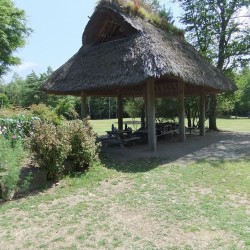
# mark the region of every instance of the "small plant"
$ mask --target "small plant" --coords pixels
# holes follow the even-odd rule
[[[11,199],[17,190],[17,184],[18,184],[21,167],[22,164],[27,154],[26,153],[22,146],[21,141],[16,141],[15,145],[13,148],[11,141],[6,139],[2,136],[0,136],[0,142],[1,146],[0,151],[0,198],[1,198],[5,200]]]
[[[99,144],[96,143],[96,135],[93,131],[92,127],[87,119],[83,120],[76,120],[68,123],[68,128],[70,136],[71,152],[69,156],[69,158],[73,160],[74,168],[77,170],[81,169],[85,169],[90,166],[93,162],[97,161],[98,159]]]
[[[68,155],[72,147],[69,144],[69,136],[65,126],[56,126],[52,124],[37,122],[34,126],[34,131],[29,140],[30,144],[30,148],[39,166],[45,169],[47,173],[47,178],[50,180],[54,180],[59,177],[60,172],[62,172],[63,168],[63,164]]]

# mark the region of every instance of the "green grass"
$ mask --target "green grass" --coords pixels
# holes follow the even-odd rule
[[[93,126],[94,131],[99,135],[105,135],[107,130],[111,130],[111,127],[113,123],[115,127],[118,128],[118,120],[116,119],[105,119],[103,120],[92,120],[90,121]],[[136,130],[140,128],[140,123],[138,118],[134,119],[134,120],[130,118],[124,118],[123,122],[125,127],[126,122],[129,128],[130,127],[134,130]]]
[[[233,118],[229,119],[218,119],[217,121],[217,125],[219,129],[228,131],[241,132],[250,132],[250,119],[246,118]]]
[[[219,118],[218,120],[217,118],[217,125],[220,130],[223,130],[237,132],[250,132],[250,119],[246,118],[239,118],[223,119]],[[92,123],[95,132],[99,135],[105,135],[107,130],[111,130],[111,127],[113,123],[115,127],[118,127],[118,120],[116,119],[109,119],[111,120],[105,119],[107,120],[91,120],[91,125]],[[130,118],[125,118],[124,120],[124,124],[127,123],[129,127],[130,127],[134,130],[138,129],[140,126],[140,119],[136,117],[135,121]],[[206,121],[206,127],[208,127],[208,121]]]
[[[246,156],[232,161],[210,161],[204,160],[190,164],[186,162],[181,165],[176,163],[165,163],[161,159],[153,158],[127,162],[121,162],[108,158],[102,158],[102,164],[97,164],[89,171],[81,175],[68,176],[63,179],[58,186],[36,193],[25,198],[6,203],[0,204],[0,236],[1,248],[8,249],[139,249],[250,249],[250,158]],[[235,131],[249,131],[250,119],[219,119],[218,124],[220,129]],[[117,127],[117,120],[104,120],[100,121],[92,121],[95,131],[102,134],[111,127],[112,122]]]
[[[83,175],[65,178],[59,185],[47,192],[9,203],[2,204],[0,208],[1,217],[0,224],[1,231],[0,242],[4,242],[3,247],[8,248],[8,246],[30,249],[42,246],[46,249],[77,249],[100,249],[107,248],[114,249],[118,248],[127,249],[244,249],[250,248],[250,234],[249,230],[250,220],[249,212],[250,204],[250,159],[246,158],[229,162],[225,161],[202,161],[189,165],[164,164],[158,159],[141,160],[124,164],[106,159],[106,165],[98,165]],[[23,235],[21,243],[16,235]]]

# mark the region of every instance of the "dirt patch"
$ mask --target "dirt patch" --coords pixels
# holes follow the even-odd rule
[[[213,245],[218,245],[218,241],[224,248],[232,246],[234,244],[236,245],[237,249],[241,249],[244,248],[244,243],[240,241],[235,237],[222,230],[217,230],[211,231],[203,229],[193,232],[187,232],[175,225],[171,226],[168,230],[168,235],[167,239],[166,239],[169,245],[177,246],[182,247],[186,245],[187,245],[193,249],[212,249]]]
[[[250,211],[250,202],[249,198],[246,197],[248,196],[232,195],[233,194],[229,195],[229,199],[233,202],[232,203],[235,207],[239,207],[244,206],[246,208],[247,208],[248,211]]]

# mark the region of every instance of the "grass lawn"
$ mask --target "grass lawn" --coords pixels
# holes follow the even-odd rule
[[[113,123],[115,127],[118,128],[118,120],[116,119],[108,119],[106,120],[92,120],[90,121],[93,126],[95,132],[99,135],[105,135],[107,130],[111,130],[111,127]],[[124,118],[123,123],[128,125],[128,127],[130,127],[134,130],[139,129],[140,127],[140,122],[138,118],[134,119],[134,120],[130,118]]]
[[[219,118],[218,120],[217,118],[217,125],[220,130],[234,131],[237,132],[250,132],[250,119],[246,118],[240,118],[234,119],[236,118],[227,119],[223,119]],[[113,123],[115,127],[118,127],[118,120],[116,119],[112,119],[108,120],[91,120],[91,124],[92,124],[95,131],[98,135],[104,135],[106,134],[105,130],[111,130],[111,127]],[[130,127],[134,130],[138,129],[140,126],[140,122],[139,118],[133,120],[130,118],[125,118],[124,120],[124,124],[127,123],[129,127]],[[206,125],[208,128],[208,121],[206,121]]]
[[[223,130],[239,132],[250,132],[250,119],[246,118],[233,118],[229,119],[218,119],[217,121],[217,125],[219,129]]]
[[[91,170],[83,175],[72,177],[67,177],[51,188],[21,199],[6,203],[0,204],[0,249],[250,249],[250,155],[243,158],[229,161],[201,161],[193,163],[166,163],[156,158],[140,160],[131,162],[118,162],[108,158],[102,158],[102,164],[98,164]],[[113,121],[94,122],[95,130],[100,133],[110,128]],[[235,120],[219,120],[217,124],[222,124],[224,129],[233,130],[238,129],[234,124]],[[249,132],[250,119],[242,119],[240,130]]]

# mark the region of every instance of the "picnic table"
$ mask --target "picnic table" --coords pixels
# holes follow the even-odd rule
[[[173,137],[171,136],[177,133],[178,133],[178,129],[176,124],[175,123],[170,123],[168,122],[164,123],[156,123],[156,135],[159,139],[159,137],[164,137],[168,135],[169,135],[171,139]],[[148,137],[148,130],[146,129],[139,129],[133,134],[136,134],[146,141]]]
[[[120,146],[120,147],[124,147],[124,145],[131,142],[134,143],[139,140],[141,139],[141,138],[137,136],[133,136],[132,133],[134,131],[130,130],[116,130],[112,131],[106,131],[108,137],[105,141],[105,146],[111,145],[115,145],[116,144]]]
[[[186,128],[189,132],[190,136],[192,133],[192,131],[197,129],[197,127],[186,127]]]

